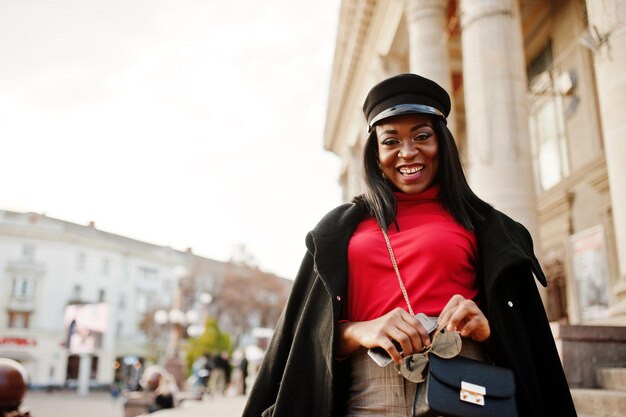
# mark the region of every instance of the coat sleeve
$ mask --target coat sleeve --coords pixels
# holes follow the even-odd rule
[[[256,377],[248,398],[242,417],[259,417],[274,405],[276,401],[285,369],[293,343],[296,324],[302,314],[306,298],[310,292],[314,281],[313,257],[308,251],[302,262],[286,305],[282,313],[269,346]],[[272,415],[269,412],[265,414]]]

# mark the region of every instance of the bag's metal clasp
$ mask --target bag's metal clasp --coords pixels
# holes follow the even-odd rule
[[[486,388],[482,386],[463,381],[461,381],[460,400],[477,405],[484,406],[485,404],[484,396],[486,395]]]

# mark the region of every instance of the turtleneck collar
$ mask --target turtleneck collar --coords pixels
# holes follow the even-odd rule
[[[397,202],[410,202],[428,200],[434,200],[438,199],[440,190],[439,184],[434,184],[425,190],[419,193],[414,194],[410,194],[398,192],[394,192]]]

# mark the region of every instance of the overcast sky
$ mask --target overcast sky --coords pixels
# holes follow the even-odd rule
[[[338,182],[340,163],[338,157],[323,150],[323,130],[340,0],[159,0],[0,0],[0,139],[2,146],[0,209],[39,213],[84,225],[93,220],[98,229],[182,250],[191,247],[199,255],[226,261],[238,244],[245,244],[262,269],[293,279],[305,249],[304,237],[322,215],[341,202]]]

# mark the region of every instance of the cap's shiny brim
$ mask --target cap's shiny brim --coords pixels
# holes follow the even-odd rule
[[[380,121],[387,118],[399,115],[408,114],[427,114],[441,117],[445,120],[444,114],[436,108],[427,105],[415,104],[400,104],[389,108],[381,112],[371,120],[368,126],[368,132],[371,131],[375,124]]]

